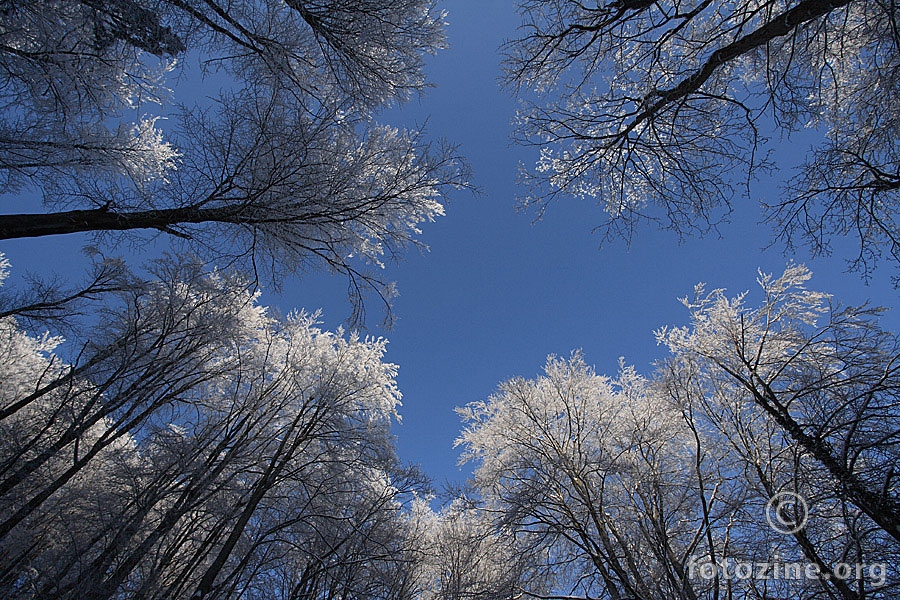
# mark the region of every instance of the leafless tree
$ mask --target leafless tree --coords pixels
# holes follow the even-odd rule
[[[421,131],[404,131],[376,123],[376,112],[424,89],[423,55],[443,47],[443,17],[430,0],[330,2],[262,1],[233,6],[190,1],[142,2],[61,0],[47,4],[13,2],[0,13],[4,29],[0,42],[0,163],[7,193],[35,185],[43,191],[46,212],[0,216],[0,239],[89,232],[114,241],[124,231],[166,235],[195,253],[223,263],[237,259],[256,273],[263,271],[277,281],[312,264],[346,274],[355,308],[361,311],[363,291],[373,290],[387,302],[392,287],[371,271],[402,248],[418,243],[419,225],[443,214],[442,198],[450,187],[466,185],[465,167],[451,147],[425,142]],[[198,57],[203,67],[187,73],[174,58]],[[179,73],[193,81],[172,85]],[[206,76],[219,79],[204,90]]]
[[[781,137],[810,128],[819,133],[819,143],[808,153],[802,171],[788,182],[783,199],[766,199],[766,212],[775,236],[791,244],[801,236],[816,254],[829,252],[832,236],[856,236],[861,251],[852,265],[867,273],[881,255],[897,259],[896,193],[900,184],[900,163],[896,146],[898,115],[897,75],[900,58],[896,5],[880,0],[734,2],[726,6],[704,0],[660,2],[619,0],[591,5],[571,0],[522,0],[522,34],[507,45],[507,84],[520,92],[524,105],[518,120],[518,140],[541,148],[540,161],[525,174],[533,189],[524,204],[543,208],[560,195],[595,199],[609,214],[604,233],[630,237],[636,224],[648,219],[683,234],[714,227],[729,209],[735,193],[769,168],[767,137],[773,126]]]

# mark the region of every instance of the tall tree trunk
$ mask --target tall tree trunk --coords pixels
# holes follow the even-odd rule
[[[87,210],[78,210],[50,213],[0,215],[0,239],[9,239],[35,237],[94,231],[120,231],[136,229],[156,229],[166,231],[180,224],[194,224],[207,222],[248,223],[254,221],[249,216],[245,206],[238,205],[213,208],[188,207],[130,212],[115,212],[104,208]]]
[[[797,443],[829,471],[841,486],[841,491],[845,498],[854,504],[897,542],[900,542],[900,503],[895,499],[871,489],[845,464],[836,457],[833,450],[825,439],[809,434],[796,422],[770,385],[757,376],[755,378],[761,389],[756,385],[731,369],[720,363],[719,367],[743,385],[753,396],[756,403]]]
[[[276,483],[281,472],[304,441],[308,440],[322,410],[321,406],[316,408],[309,422],[298,431],[291,442],[291,438],[306,415],[305,407],[301,408],[285,434],[265,471],[258,481],[236,523],[219,552],[203,576],[190,600],[205,600],[212,590],[215,582],[237,544],[252,516],[265,495]]]

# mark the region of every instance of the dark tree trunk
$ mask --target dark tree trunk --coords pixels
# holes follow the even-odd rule
[[[19,214],[0,215],[0,239],[13,239],[95,231],[122,231],[136,229],[156,229],[166,231],[181,224],[193,224],[209,222],[245,223],[250,222],[244,206],[227,206],[223,207],[201,209],[190,207],[130,212],[117,212],[106,209],[76,210],[53,213]]]

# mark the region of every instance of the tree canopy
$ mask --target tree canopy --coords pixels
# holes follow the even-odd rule
[[[464,168],[451,147],[427,142],[421,132],[401,130],[376,122],[376,113],[424,89],[423,56],[444,46],[443,15],[430,0],[334,2],[264,1],[228,6],[212,2],[138,2],[62,0],[50,3],[13,2],[4,8],[0,52],[0,165],[3,192],[12,193],[34,185],[42,190],[47,212],[0,216],[0,239],[80,232],[150,231],[170,236],[191,252],[214,258],[228,258],[277,280],[314,264],[347,274],[355,307],[361,311],[363,291],[371,288],[388,301],[392,287],[370,271],[405,246],[418,245],[419,225],[443,214],[442,199],[449,186],[466,185]],[[178,78],[191,78],[194,90],[175,84]]]
[[[474,482],[485,512],[494,515],[494,531],[507,531],[544,566],[544,578],[518,584],[524,595],[537,598],[822,598],[893,598],[900,583],[892,570],[900,550],[898,459],[898,338],[879,326],[877,309],[834,305],[827,294],[806,289],[809,271],[792,265],[779,277],[760,274],[763,301],[751,307],[745,294],[734,297],[698,286],[696,299],[683,301],[693,314],[690,326],[661,329],[656,336],[671,352],[650,378],[623,364],[617,377],[598,376],[577,351],[568,360],[550,356],[541,377],[509,379],[489,399],[471,403],[458,411],[467,425],[458,441],[475,467]],[[803,514],[796,501],[787,507],[772,503],[782,497],[803,499]]]
[[[507,44],[506,83],[521,95],[524,106],[518,118],[517,138],[540,148],[540,160],[525,175],[533,187],[524,204],[545,207],[559,195],[595,199],[609,214],[604,233],[630,237],[636,224],[647,219],[682,233],[709,230],[726,214],[737,192],[746,191],[756,176],[780,165],[770,161],[768,138],[813,130],[818,137],[798,171],[787,179],[782,197],[765,199],[765,214],[775,237],[789,244],[803,239],[815,254],[828,254],[832,236],[853,236],[859,241],[859,253],[850,264],[867,273],[882,256],[898,263],[897,191],[900,187],[900,156],[897,149],[900,48],[895,4],[878,0],[819,0],[716,3],[707,1],[683,2],[611,1],[592,5],[570,0],[525,0],[519,3],[523,18],[521,35]]]
[[[409,529],[401,508],[423,483],[415,471],[399,465],[388,430],[399,403],[395,365],[383,362],[385,341],[320,331],[314,315],[270,316],[241,278],[169,258],[155,264],[146,280],[117,269],[115,302],[102,298],[104,321],[68,362],[54,352],[61,339],[32,337],[18,328],[15,315],[2,317],[3,386],[0,407],[0,556],[0,593],[6,598],[122,598],[332,597],[403,598]]]
[[[393,288],[372,272],[404,247],[421,245],[419,226],[443,214],[447,189],[467,185],[465,166],[448,145],[381,122],[384,112],[425,89],[423,56],[444,47],[444,14],[432,0],[52,0],[38,4],[12,0],[0,6],[0,195],[42,193],[43,212],[0,215],[0,240],[91,233],[91,269],[83,282],[30,280],[9,286],[10,264],[0,252],[0,596],[12,600],[559,600],[890,599],[900,590],[900,336],[886,327],[882,308],[842,305],[828,293],[810,289],[811,270],[793,262],[780,275],[759,272],[755,294],[696,286],[683,322],[654,332],[662,355],[647,374],[621,360],[616,376],[598,374],[582,351],[547,358],[541,375],[508,379],[491,395],[456,409],[464,424],[456,443],[473,477],[438,494],[418,467],[402,462],[392,431],[401,407],[397,365],[387,361],[385,339],[321,326],[319,313],[263,306],[259,281],[324,267],[346,275],[358,325],[367,289],[388,300]],[[591,5],[568,0],[522,0],[523,36],[507,45],[507,82],[528,102],[519,119],[521,139],[542,146],[531,201],[543,206],[559,194],[598,198],[611,215],[610,233],[628,233],[640,218],[655,219],[681,232],[712,226],[738,190],[767,167],[766,128],[817,129],[822,138],[782,199],[769,205],[777,237],[808,236],[816,252],[828,251],[828,235],[857,232],[863,271],[884,253],[898,258],[891,208],[900,180],[893,144],[898,32],[894,4],[864,0],[660,3],[626,0]],[[157,257],[121,256],[124,240],[145,243],[157,235],[171,242]]]

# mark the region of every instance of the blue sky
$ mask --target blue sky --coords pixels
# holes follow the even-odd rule
[[[685,324],[689,314],[676,299],[689,294],[699,280],[737,293],[755,287],[756,268],[779,273],[790,258],[777,248],[763,252],[771,237],[766,228],[758,225],[759,211],[755,200],[778,191],[765,181],[755,187],[753,201],[740,202],[721,236],[679,241],[674,235],[646,227],[638,230],[629,249],[622,241],[599,248],[600,238],[590,231],[606,217],[593,203],[570,200],[554,205],[541,222],[533,223],[536,215],[516,213],[516,197],[525,191],[516,185],[518,163],[533,163],[536,150],[511,146],[509,139],[516,101],[498,87],[500,68],[499,46],[514,34],[519,21],[512,0],[443,0],[442,5],[448,12],[450,49],[428,60],[427,74],[436,87],[419,100],[384,116],[384,121],[398,125],[427,124],[429,135],[456,143],[473,168],[473,182],[482,192],[475,197],[463,191],[452,196],[445,217],[424,227],[422,240],[431,247],[429,253],[410,252],[400,264],[388,266],[386,277],[397,282],[400,294],[393,306],[398,319],[392,331],[377,330],[380,306],[369,306],[370,333],[390,339],[387,359],[401,366],[398,381],[404,395],[403,422],[396,429],[402,459],[420,464],[437,482],[463,479],[452,444],[461,427],[453,408],[489,396],[500,382],[514,376],[536,377],[548,354],[566,355],[579,347],[600,373],[615,374],[619,357],[649,374],[652,361],[662,356],[652,332],[661,326]],[[812,262],[802,249],[794,259],[809,264],[814,273],[812,287],[830,292],[845,303],[894,304],[897,293],[889,284],[890,268],[882,268],[867,287],[856,274],[844,274],[846,254]],[[263,301],[286,312],[296,308],[323,309],[323,326],[333,330],[347,317],[346,284],[342,278],[313,273],[302,280],[289,282],[278,296],[267,290]],[[51,239],[0,242],[15,271],[81,272],[79,249],[89,238],[72,234]],[[38,209],[7,199],[6,211]],[[806,147],[784,143],[781,149],[786,156]]]
[[[404,395],[403,424],[397,428],[401,457],[421,464],[437,480],[464,476],[455,465],[458,454],[451,446],[461,426],[452,408],[489,396],[500,382],[514,376],[536,377],[548,354],[566,355],[580,347],[599,373],[616,374],[619,356],[649,374],[652,361],[662,356],[652,332],[663,325],[687,323],[688,312],[676,299],[692,293],[694,284],[701,281],[736,292],[754,288],[757,268],[780,273],[789,259],[777,248],[763,252],[771,237],[766,227],[760,227],[758,202],[739,203],[721,238],[688,239],[681,243],[675,235],[646,227],[639,230],[629,249],[621,242],[600,246],[600,237],[590,231],[606,217],[592,202],[564,201],[552,207],[541,221],[516,211],[516,197],[525,191],[516,184],[518,163],[533,163],[536,150],[511,146],[509,135],[517,101],[498,87],[500,68],[499,45],[515,35],[520,19],[511,0],[448,0],[442,4],[448,11],[450,48],[429,61],[428,76],[438,87],[400,112],[412,124],[428,119],[428,132],[458,144],[474,169],[474,182],[483,192],[476,198],[458,193],[447,207],[447,216],[424,229],[424,239],[431,249],[425,256],[412,255],[388,273],[397,281],[401,295],[394,306],[400,319],[390,333],[389,359],[400,365],[399,383]],[[846,274],[843,258],[811,262],[803,250],[794,258],[814,269],[813,287],[834,293],[838,299],[851,304],[871,298],[875,304],[892,305],[897,294],[889,282],[890,268],[881,269],[867,287],[857,274]],[[755,199],[778,190],[762,182],[754,191]],[[784,144],[788,155],[806,147]]]

